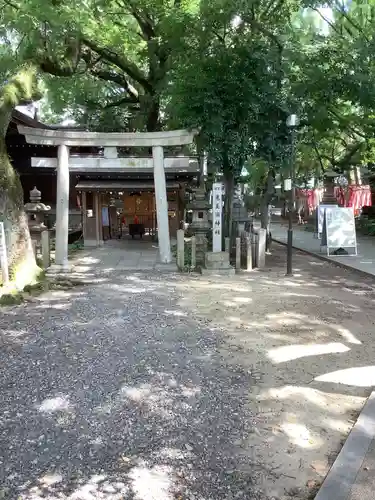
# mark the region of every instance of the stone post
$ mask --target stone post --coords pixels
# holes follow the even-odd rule
[[[184,252],[185,248],[184,234],[184,230],[180,229],[178,230],[177,231],[177,265],[180,270],[183,270],[185,263],[185,257]]]
[[[245,238],[245,244],[246,258],[245,267],[246,271],[250,271],[253,269],[252,252],[252,248],[251,237],[247,236]]]
[[[153,146],[152,150],[153,154],[154,177],[155,195],[157,217],[158,239],[160,258],[161,263],[171,263],[171,257],[168,212],[168,207],[165,175],[164,168],[164,155],[162,146]]]
[[[254,231],[252,234],[252,239],[251,243],[252,251],[252,259],[253,267],[256,268],[258,267],[258,247],[259,235],[257,231]]]
[[[101,241],[100,234],[100,222],[101,214],[100,207],[99,192],[94,192],[93,195],[94,199],[93,200],[94,204],[95,220],[96,246],[100,246],[100,239]]]
[[[266,229],[259,228],[261,229],[257,230],[259,231],[258,236],[258,250],[257,255],[258,253],[258,258],[257,267],[260,268],[266,267],[265,266],[266,242]]]
[[[7,249],[8,247],[5,234],[4,223],[0,222],[0,269],[2,277],[2,280],[3,284],[8,284],[9,280],[9,272],[7,254]]]
[[[230,239],[229,237],[225,237],[225,252],[228,252],[229,254],[230,250]]]
[[[35,260],[36,260],[38,256],[37,247],[37,242],[36,240],[32,240],[31,243],[32,243],[32,247]]]
[[[241,268],[241,239],[240,237],[236,237],[236,242],[235,267],[238,272]]]
[[[62,143],[58,148],[57,182],[56,213],[56,227],[55,250],[55,264],[61,268],[61,270],[67,270],[69,266],[68,261],[68,242],[69,220],[69,147]]]
[[[82,216],[82,229],[83,241],[85,241],[87,237],[87,198],[86,191],[82,191],[82,202],[81,206]]]
[[[191,268],[194,269],[196,268],[196,238],[197,237],[193,236],[191,238]]]
[[[44,270],[45,269],[49,268],[51,263],[50,260],[50,234],[48,230],[46,230],[41,233],[42,258],[43,266]]]

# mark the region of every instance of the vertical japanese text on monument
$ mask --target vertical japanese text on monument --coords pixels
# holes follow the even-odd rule
[[[212,204],[212,225],[213,235],[213,252],[222,252],[222,188],[222,183],[214,183],[212,189],[213,189]]]

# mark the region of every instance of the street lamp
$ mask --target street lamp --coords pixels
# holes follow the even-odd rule
[[[299,122],[298,116],[296,114],[292,114],[287,117],[286,124],[290,130],[291,136],[290,175],[289,190],[290,188],[289,208],[287,244],[287,270],[286,275],[290,276],[293,274],[292,269],[292,262],[293,240],[293,218],[295,199],[295,190],[294,186],[295,170],[295,150],[296,128],[298,126]]]

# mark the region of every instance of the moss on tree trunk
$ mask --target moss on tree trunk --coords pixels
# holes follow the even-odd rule
[[[23,190],[18,174],[13,167],[7,154],[6,141],[6,135],[14,108],[23,101],[31,99],[34,95],[35,75],[33,68],[27,67],[20,70],[0,91],[0,221],[4,222],[7,238],[6,237],[8,260],[10,271],[10,278],[20,283],[29,281],[29,277],[36,273],[37,269],[33,252],[27,219],[24,209]]]
[[[11,164],[6,151],[5,138],[0,136],[0,220],[4,222],[5,229],[8,237],[6,238],[7,246],[8,261],[11,279],[18,280],[17,272],[24,272],[23,269],[27,266],[35,267],[35,260],[33,252],[26,214],[23,208],[23,192],[20,180],[18,175]]]

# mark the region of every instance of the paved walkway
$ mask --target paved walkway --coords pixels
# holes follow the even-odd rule
[[[120,240],[110,240],[104,243],[104,246],[83,251],[73,256],[70,260],[76,274],[89,276],[99,271],[103,273],[134,271],[177,271],[175,260],[170,264],[161,264],[159,260],[158,244],[146,238],[141,240],[128,238]]]
[[[374,500],[375,490],[375,391],[361,413],[359,418],[327,476],[315,500]],[[309,252],[346,267],[361,271],[371,276],[375,276],[375,238],[357,236],[358,255],[341,257],[329,256],[320,247],[320,240],[314,237],[313,233],[305,230],[299,226],[294,226],[293,231],[293,247]],[[272,228],[272,236],[275,241],[287,243],[287,224],[273,223]]]
[[[341,451],[328,474],[315,500],[373,500],[375,489],[375,392],[373,392],[368,400]]]
[[[293,246],[298,249],[310,252],[346,267],[352,268],[371,275],[375,276],[375,238],[357,236],[358,256],[327,256],[325,250],[320,248],[320,240],[314,237],[314,234],[300,226],[293,227]],[[273,239],[282,243],[287,243],[287,224],[284,223],[274,222],[271,229]]]

